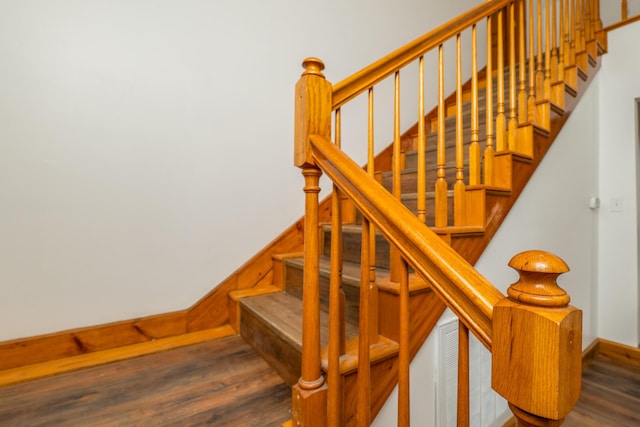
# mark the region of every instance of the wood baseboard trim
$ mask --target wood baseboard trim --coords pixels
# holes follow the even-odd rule
[[[603,339],[598,339],[598,353],[619,361],[630,364],[634,366],[640,366],[640,348],[630,346]]]
[[[105,350],[48,361],[6,370],[0,372],[0,386],[5,386],[74,371],[81,369],[152,354],[216,339],[236,335],[235,331],[229,326],[218,327],[218,328],[189,333],[181,335]]]

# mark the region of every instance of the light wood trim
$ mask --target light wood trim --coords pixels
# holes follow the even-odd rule
[[[452,310],[474,333],[487,348],[491,348],[493,306],[504,297],[499,291],[438,236],[426,227],[408,210],[390,194],[379,191],[379,184],[372,179],[344,154],[324,138],[312,135],[313,157],[330,179],[354,202],[365,218],[369,218],[390,243],[397,246],[406,260],[417,272],[430,282],[432,289],[440,295]]]
[[[621,21],[624,21],[628,19],[628,4],[627,0],[622,0],[621,3]]]
[[[335,109],[384,79],[406,65],[414,61],[427,52],[437,47],[450,38],[468,28],[473,24],[491,15],[508,4],[512,0],[494,0],[485,2],[463,14],[459,17],[433,30],[368,66],[344,80],[334,85],[333,90],[333,108]]]
[[[620,361],[636,366],[640,366],[640,349],[636,347],[632,347],[627,345],[600,338],[598,341],[599,345],[598,353],[599,353]]]
[[[133,344],[111,349],[84,354],[33,364],[27,367],[19,367],[0,371],[0,387],[69,372],[89,367],[97,366],[118,361],[142,356],[225,337],[236,335],[235,331],[229,326],[223,326],[218,328],[189,333],[178,336],[163,338],[148,342]]]

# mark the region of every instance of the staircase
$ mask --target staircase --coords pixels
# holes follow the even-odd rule
[[[237,314],[232,320],[242,335],[294,389],[293,416],[297,425],[369,425],[397,383],[400,387],[400,413],[409,398],[403,392],[409,363],[448,305],[461,319],[461,336],[470,329],[495,355],[496,339],[491,337],[490,314],[465,313],[467,302],[458,303],[439,285],[438,274],[408,256],[390,234],[370,225],[377,221],[367,208],[382,210],[354,193],[367,186],[373,195],[387,191],[464,260],[453,262],[452,274],[464,275],[463,261],[473,265],[483,252],[582,95],[599,66],[598,56],[605,50],[596,1],[583,1],[568,6],[562,0],[544,9],[523,1],[492,1],[438,29],[331,88],[322,75],[323,63],[313,58],[307,59],[297,93],[296,165],[302,168],[306,184],[305,252],[283,253],[275,257],[271,285],[229,293]],[[390,65],[394,56],[403,64],[422,57],[432,48],[441,50],[447,34],[459,39],[461,31],[472,26],[475,46],[475,26],[486,20],[488,39],[487,69],[479,70],[474,56],[471,79],[463,85],[459,66],[455,93],[444,99],[441,57],[438,105],[426,115],[421,97],[419,115],[424,118],[401,136],[396,115],[394,143],[374,159],[370,146],[366,179],[343,186],[340,179],[350,173],[340,169],[344,160],[324,143],[323,138],[340,146],[340,108],[351,98],[368,90],[371,95],[377,81],[401,72]],[[548,286],[557,297],[554,279],[567,267],[554,256],[526,253],[526,257],[544,257],[545,271],[530,271],[531,258],[512,265],[526,279],[528,273],[541,277],[552,272]],[[333,196],[318,205],[314,195],[320,168],[336,183]],[[556,408],[554,416],[529,410],[520,413],[514,404],[517,418],[561,419],[568,407]],[[568,359],[563,359],[558,371],[574,372],[579,344]],[[497,307],[502,295],[487,288],[485,298]],[[569,383],[567,402],[576,399],[579,381]],[[458,414],[459,425],[465,425],[465,400],[463,395]],[[326,116],[328,102],[332,102],[334,130]],[[303,289],[314,292],[310,303],[303,302]],[[399,416],[399,425],[409,422],[407,414]],[[547,306],[566,307],[557,299]],[[467,353],[461,342],[460,357]],[[368,347],[367,358],[358,357]]]

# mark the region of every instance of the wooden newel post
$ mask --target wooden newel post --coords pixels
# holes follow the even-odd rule
[[[509,287],[507,297],[495,306],[493,316],[492,388],[507,400],[516,418],[518,426],[559,426],[579,399],[581,384],[582,311],[569,305],[570,296],[556,284],[556,277],[570,270],[563,260],[551,254],[541,251],[527,251],[514,256],[508,265],[519,272],[520,279]]]
[[[296,86],[294,145],[294,165],[301,168],[305,181],[304,267],[303,280],[303,308],[301,377],[293,388],[292,405],[292,416],[296,426],[326,426],[327,400],[327,387],[321,372],[320,349],[320,303],[319,280],[319,236],[318,232],[319,214],[318,204],[319,180],[322,172],[315,164],[311,150],[309,135],[320,135],[330,139],[331,135],[331,109],[332,85],[323,77],[324,64],[316,58],[308,58],[302,63],[305,70]]]

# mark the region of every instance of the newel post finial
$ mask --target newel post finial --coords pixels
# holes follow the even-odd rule
[[[305,70],[302,74],[302,76],[309,75],[315,75],[323,78],[325,77],[322,73],[325,67],[323,61],[317,58],[313,57],[308,57],[303,61],[302,65]]]
[[[581,386],[581,371],[582,311],[569,305],[570,296],[556,284],[557,276],[570,270],[565,262],[555,255],[542,251],[527,251],[514,256],[508,265],[519,272],[519,280],[508,288],[508,296],[493,308],[492,388],[508,401],[520,426],[546,426],[559,426],[578,400]]]
[[[309,57],[304,60],[302,65],[305,69],[296,85],[295,102],[294,145],[294,165],[301,168],[310,167],[315,167],[311,152],[309,137],[313,135],[319,135],[331,140],[332,89],[332,84],[326,80],[322,72],[324,64],[319,58]]]
[[[519,272],[519,281],[511,285],[507,291],[509,297],[513,300],[527,304],[545,307],[566,307],[570,301],[569,295],[557,284],[556,280],[559,275],[570,270],[566,263],[558,257],[547,252],[536,250],[531,250],[515,255],[510,261],[508,265]]]

